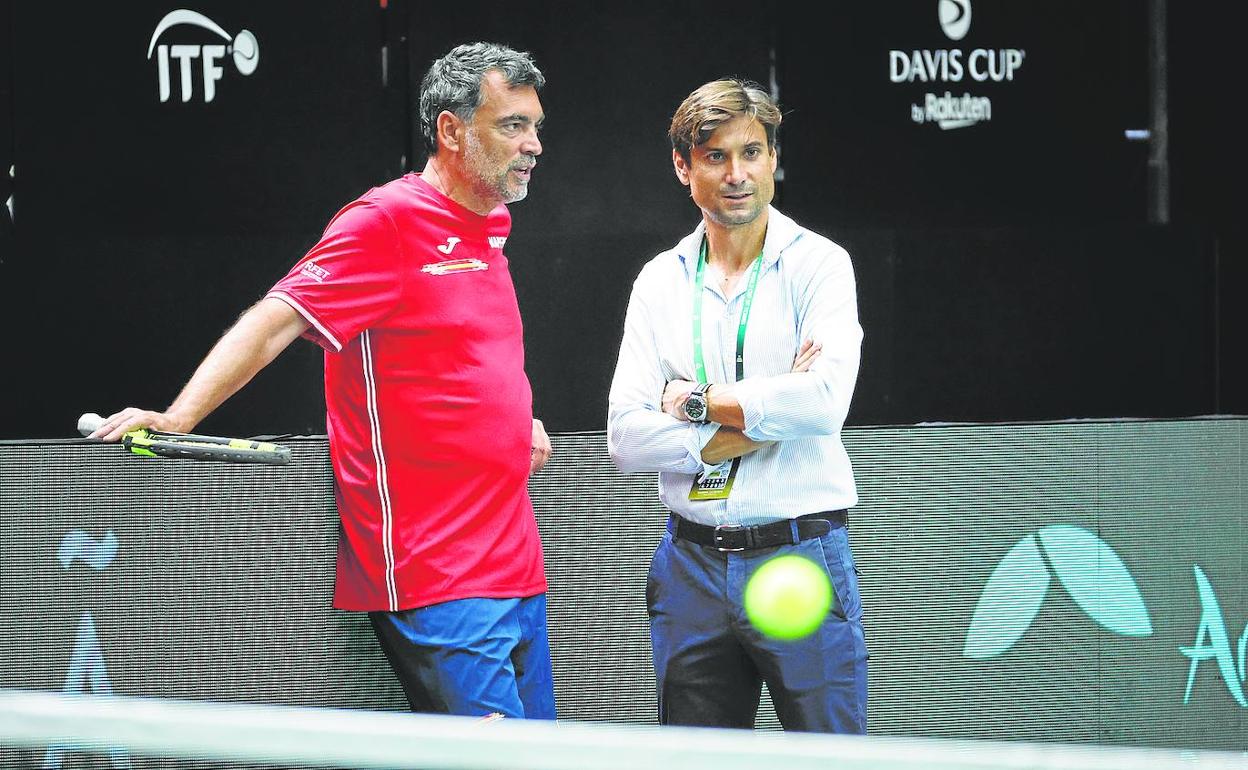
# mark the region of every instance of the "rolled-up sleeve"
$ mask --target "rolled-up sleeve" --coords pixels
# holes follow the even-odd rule
[[[808,279],[796,283],[802,287],[796,299],[800,340],[809,339],[822,344],[821,353],[808,372],[749,378],[736,383],[734,392],[744,412],[744,434],[754,441],[781,441],[811,436],[835,434],[840,431],[846,419],[858,373],[863,334],[857,316],[856,290],[851,261],[842,248],[834,247],[827,259],[819,260]]]
[[[634,284],[625,320],[623,337],[608,399],[608,448],[615,464],[624,473],[655,471],[695,474],[707,468],[701,460],[701,450],[714,434],[717,426],[692,424],[675,419],[661,410],[661,396],[668,380],[664,375],[644,285],[646,275],[645,271]]]

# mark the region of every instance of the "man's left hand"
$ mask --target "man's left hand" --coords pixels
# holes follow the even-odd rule
[[[553,454],[553,447],[541,421],[533,418],[530,467],[530,475],[541,469]]]
[[[683,408],[688,396],[696,387],[697,383],[681,380],[673,380],[667,384],[662,396],[662,408],[664,412],[681,421],[687,421]]]

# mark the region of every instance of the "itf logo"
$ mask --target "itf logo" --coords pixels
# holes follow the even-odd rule
[[[247,77],[256,70],[259,60],[258,42],[252,32],[243,29],[234,38],[209,18],[194,11],[179,9],[169,13],[158,23],[149,43],[147,57],[150,61],[155,51],[158,70],[160,102],[169,102],[171,89],[171,57],[179,62],[181,102],[189,102],[194,91],[193,62],[199,59],[202,75],[203,99],[205,103],[214,101],[217,81],[221,79],[224,71],[216,62],[230,54],[238,72]],[[214,44],[201,45],[189,44],[156,44],[160,37],[169,29],[179,25],[188,25],[210,31],[230,45]]]
[[[976,606],[962,653],[968,658],[986,660],[1006,652],[1022,637],[1037,615],[1054,577],[1083,611],[1101,626],[1119,635],[1134,637],[1152,636],[1153,627],[1138,587],[1120,558],[1109,546],[1092,532],[1070,525],[1052,525],[1019,540],[995,568]]]
[[[939,0],[938,10],[941,27],[946,36],[951,40],[956,41],[963,39],[969,30],[971,19],[971,5],[970,0]]]

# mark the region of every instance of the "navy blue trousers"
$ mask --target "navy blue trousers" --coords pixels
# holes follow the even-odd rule
[[[547,626],[545,594],[521,599],[465,599],[397,612],[372,612],[368,613],[378,640],[403,688],[413,712],[482,716],[494,713],[517,718],[555,719],[555,703]]]
[[[753,728],[764,681],[767,685],[780,720],[786,730],[851,734],[866,733],[867,659],[856,570],[844,526],[834,526],[827,535],[793,545],[726,553],[672,537],[672,521],[654,555],[649,574],[647,592],[660,724]],[[835,592],[835,604],[819,628],[809,636],[795,641],[774,640],[759,633],[748,620],[741,603],[749,577],[767,560],[789,552],[803,556],[826,568]]]

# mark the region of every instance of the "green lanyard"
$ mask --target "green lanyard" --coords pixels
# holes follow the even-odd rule
[[[694,361],[697,379],[701,383],[709,383],[705,367],[702,342],[702,305],[704,289],[704,275],[707,258],[707,241],[704,236],[702,243],[697,266],[693,302],[693,343]],[[745,336],[752,304],[763,260],[761,251],[754,263],[743,301],[737,336],[735,364],[736,381],[744,380],[744,366],[743,359]]]

